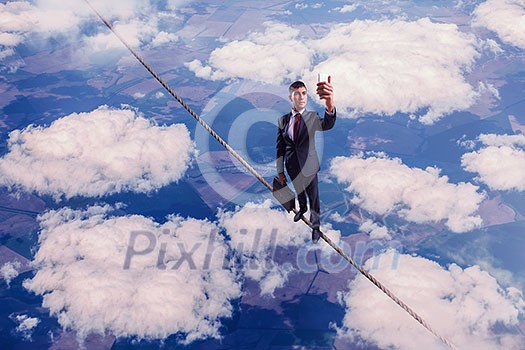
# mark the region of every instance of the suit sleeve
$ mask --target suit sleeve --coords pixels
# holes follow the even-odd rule
[[[285,148],[285,144],[282,125],[283,123],[283,118],[281,117],[278,121],[277,135],[276,146],[276,169],[278,174],[284,172],[284,160]]]
[[[336,112],[335,107],[333,113],[330,113],[325,110],[324,118],[320,119],[320,123],[319,130],[323,131],[332,129],[335,124],[336,118]]]

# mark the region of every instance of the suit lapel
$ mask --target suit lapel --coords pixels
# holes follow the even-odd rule
[[[292,140],[289,138],[288,131],[290,126],[289,124],[291,116],[291,112],[286,115],[285,114],[284,121],[284,125],[285,125],[284,129],[285,137],[290,140]]]

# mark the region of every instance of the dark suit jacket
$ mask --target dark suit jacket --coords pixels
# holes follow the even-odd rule
[[[289,138],[288,133],[289,121],[291,117],[291,112],[280,117],[278,121],[278,127],[276,147],[277,159],[277,173],[284,172],[285,164],[288,174],[293,178],[302,171],[304,176],[311,176],[317,173],[320,167],[318,156],[315,146],[315,132],[320,131],[329,130],[334,126],[336,118],[335,109],[333,115],[326,113],[322,119],[317,112],[305,111],[302,116],[299,131],[299,136],[296,142]]]

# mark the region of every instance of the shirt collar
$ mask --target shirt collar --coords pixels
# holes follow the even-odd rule
[[[300,111],[298,111],[294,108],[292,108],[291,112],[291,116],[294,117],[295,117],[296,114],[299,113],[302,115],[303,115],[306,109],[305,108]]]

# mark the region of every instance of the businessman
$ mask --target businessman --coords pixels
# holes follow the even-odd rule
[[[279,118],[276,147],[277,167],[278,179],[282,184],[286,183],[285,169],[292,182],[298,197],[299,209],[293,220],[297,222],[307,210],[307,196],[310,207],[310,220],[312,224],[312,241],[317,242],[320,237],[320,203],[318,189],[318,179],[317,175],[320,165],[315,145],[315,132],[332,129],[336,120],[336,112],[334,104],[333,87],[329,76],[327,81],[318,83],[316,92],[325,103],[326,110],[322,119],[317,112],[305,110],[308,98],[306,85],[301,81],[296,81],[289,86],[289,97],[292,104],[292,110]]]

